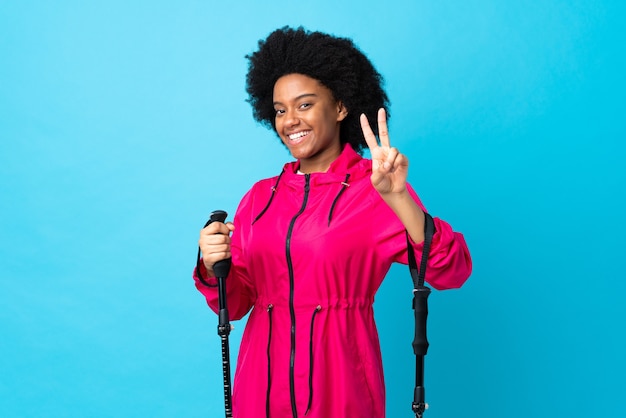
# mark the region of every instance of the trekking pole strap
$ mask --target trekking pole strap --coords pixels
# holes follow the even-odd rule
[[[414,288],[416,289],[421,286],[424,286],[427,263],[433,236],[436,231],[434,225],[434,221],[431,215],[425,212],[424,213],[425,218],[424,221],[424,238],[422,255],[419,270],[418,270],[414,251],[407,231],[407,244],[409,267],[411,276],[414,283]]]

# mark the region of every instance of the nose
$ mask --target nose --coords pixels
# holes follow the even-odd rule
[[[284,123],[286,127],[290,127],[295,126],[299,123],[299,119],[297,116],[296,112],[293,110],[287,110],[284,116]]]

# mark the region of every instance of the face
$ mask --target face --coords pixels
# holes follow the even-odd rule
[[[325,172],[333,161],[341,154],[340,131],[340,123],[347,115],[347,110],[341,102],[335,100],[331,91],[315,79],[301,74],[289,74],[278,79],[274,87],[273,95],[276,131],[293,156],[300,161],[300,170],[306,173],[315,172]]]

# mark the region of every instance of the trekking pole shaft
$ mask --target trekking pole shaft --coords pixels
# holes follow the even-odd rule
[[[225,418],[232,418],[231,384],[231,377],[230,364],[229,357],[230,359],[229,344],[228,335],[221,336],[222,348],[222,362],[223,366],[224,386],[225,412]]]
[[[221,338],[222,354],[223,381],[224,385],[225,414],[226,418],[232,418],[232,401],[230,360],[229,339],[231,328],[226,302],[225,277],[218,277],[218,297],[219,309],[218,334]]]

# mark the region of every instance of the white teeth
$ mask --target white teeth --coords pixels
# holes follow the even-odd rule
[[[289,139],[291,140],[295,140],[304,136],[308,134],[310,132],[308,131],[303,131],[299,132],[289,135]]]

